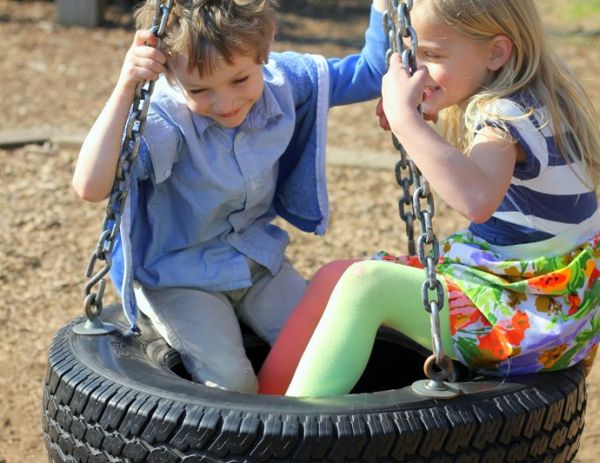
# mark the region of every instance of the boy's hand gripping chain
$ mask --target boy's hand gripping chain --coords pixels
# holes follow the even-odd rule
[[[427,181],[396,138],[392,136],[394,146],[399,150],[401,157],[395,168],[397,182],[402,187],[403,193],[399,200],[399,210],[401,219],[406,223],[409,255],[415,255],[414,229],[413,225],[416,216],[419,223],[419,231],[417,255],[426,272],[426,280],[422,286],[422,299],[425,310],[431,314],[432,348],[433,354],[426,359],[424,366],[425,375],[430,379],[415,382],[412,387],[417,393],[435,398],[452,398],[459,394],[459,390],[446,382],[453,377],[453,367],[451,359],[445,355],[441,341],[440,312],[443,308],[444,294],[442,285],[436,278],[436,265],[439,259],[439,243],[433,232],[432,221],[435,211],[433,197]],[[413,7],[413,0],[388,0],[388,8],[384,15],[384,28],[388,36],[391,48],[387,52],[388,63],[392,53],[400,53],[404,68],[411,76],[417,69],[416,57],[418,42],[417,34],[412,26],[410,12]],[[430,299],[430,291],[435,291],[437,299]],[[405,46],[403,38],[410,39],[410,46]],[[426,208],[421,205],[421,200],[426,201]],[[411,194],[411,187],[414,184],[415,188]],[[426,253],[426,246],[431,247]],[[407,206],[411,206],[407,212]]]
[[[85,275],[88,280],[84,289],[84,309],[87,320],[73,327],[75,333],[80,334],[93,335],[109,333],[115,329],[114,325],[102,322],[100,318],[103,305],[102,301],[106,284],[105,277],[112,265],[112,252],[119,233],[121,220],[130,186],[131,178],[138,153],[152,93],[154,89],[154,81],[144,81],[137,85],[132,107],[125,129],[125,134],[117,167],[115,180],[109,198],[104,219],[102,225],[102,231],[96,248],[91,257]],[[156,48],[160,46],[160,39],[164,34],[170,12],[173,6],[174,0],[155,0],[155,11],[151,31],[157,38]],[[96,264],[99,260],[104,262],[104,266],[95,272]]]

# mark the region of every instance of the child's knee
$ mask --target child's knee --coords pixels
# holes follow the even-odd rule
[[[221,389],[239,392],[250,393],[256,393],[258,390],[258,380],[250,362],[247,360],[222,362],[217,368],[212,369],[193,360],[184,363],[189,363],[186,366],[194,381],[204,384],[209,387],[215,387]]]
[[[346,271],[340,279],[339,284],[350,288],[354,288],[360,290],[371,290],[375,284],[381,281],[385,270],[381,262],[369,260],[365,260],[356,262],[349,266]]]
[[[255,373],[251,367],[240,370],[226,372],[223,380],[217,386],[227,390],[245,393],[257,393],[259,384]],[[212,385],[207,381],[204,383],[209,386]]]

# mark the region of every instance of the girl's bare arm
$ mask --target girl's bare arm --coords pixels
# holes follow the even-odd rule
[[[448,143],[425,121],[416,109],[422,98],[423,87],[427,74],[426,68],[419,68],[411,78],[404,70],[399,57],[396,53],[390,60],[390,71],[384,76],[382,89],[384,110],[391,129],[436,192],[454,209],[470,220],[477,223],[485,222],[497,209],[508,189],[518,154],[518,145],[502,138],[490,128],[483,130],[476,136],[474,145],[467,156]]]
[[[373,0],[373,4],[376,10],[382,12],[386,10],[387,6],[387,0]]]

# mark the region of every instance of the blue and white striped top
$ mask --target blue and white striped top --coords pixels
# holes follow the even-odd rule
[[[526,155],[526,161],[516,164],[510,186],[498,209],[488,221],[482,224],[471,224],[469,228],[474,233],[493,245],[511,245],[535,242],[551,238],[564,232],[577,225],[587,222],[598,229],[600,222],[597,199],[583,161],[567,163],[558,151],[551,122],[546,108],[538,106],[531,115],[526,116],[531,106],[525,99],[520,100],[506,98],[495,101],[488,110],[488,114],[501,115],[504,121],[504,125],[487,121],[486,124],[508,130],[510,135],[522,148]]]

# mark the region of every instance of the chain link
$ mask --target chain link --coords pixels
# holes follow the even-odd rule
[[[112,254],[119,232],[120,224],[131,182],[131,178],[139,150],[142,135],[150,103],[150,98],[154,89],[154,81],[144,81],[137,85],[131,111],[125,127],[125,134],[116,170],[115,180],[109,198],[102,226],[102,230],[96,247],[89,261],[85,275],[88,280],[84,288],[84,312],[89,321],[99,318],[103,307],[103,297],[106,284],[105,276],[109,273],[112,263]],[[155,11],[151,31],[157,38],[156,48],[160,46],[160,39],[164,34],[169,15],[172,9],[174,0],[155,0]],[[99,262],[103,263],[99,270],[95,270]]]
[[[433,231],[432,220],[435,214],[434,200],[427,181],[396,138],[392,136],[393,144],[400,153],[400,159],[395,168],[396,179],[402,190],[399,202],[400,218],[405,222],[408,241],[408,251],[410,255],[417,255],[425,270],[426,278],[422,286],[422,300],[424,308],[431,316],[432,345],[433,355],[426,361],[424,369],[428,378],[435,382],[446,380],[452,376],[452,362],[445,356],[441,340],[439,312],[443,309],[444,293],[442,285],[436,277],[436,265],[439,259],[439,243]],[[418,37],[412,25],[410,13],[413,6],[413,0],[388,0],[388,8],[384,15],[384,27],[391,46],[387,53],[388,64],[392,53],[399,53],[405,70],[411,75],[417,70],[416,56],[418,45]],[[417,247],[415,251],[414,226],[415,219],[419,225],[419,236],[417,242]],[[405,46],[404,39],[408,39],[409,46]],[[439,370],[435,371],[433,361]],[[432,292],[436,297],[432,300]]]

